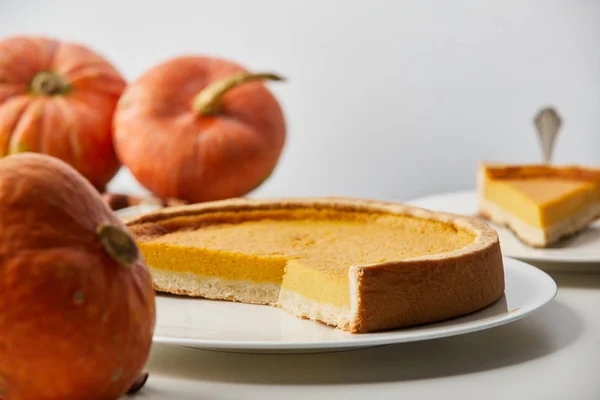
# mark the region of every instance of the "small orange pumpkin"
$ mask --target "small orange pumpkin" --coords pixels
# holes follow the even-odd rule
[[[116,399],[132,386],[147,361],[155,325],[155,299],[150,275],[135,243],[120,220],[115,216],[96,189],[71,167],[56,158],[39,154],[29,153],[9,156],[0,160],[0,344],[0,398],[5,400],[86,399]]]
[[[43,153],[59,158],[72,166],[92,183],[101,192],[120,167],[112,142],[112,118],[118,99],[127,84],[120,74],[109,62],[93,51],[81,45],[61,42],[50,38],[19,36],[0,40],[0,156],[23,152],[34,152]]]
[[[200,202],[242,196],[254,189],[269,177],[276,166],[285,142],[286,128],[283,112],[277,100],[259,80],[282,80],[275,74],[253,74],[236,64],[225,60],[196,56],[173,58],[149,70],[127,88],[120,100],[114,118],[114,140],[117,154],[122,163],[127,166],[140,183],[161,198],[177,198],[189,202]]]

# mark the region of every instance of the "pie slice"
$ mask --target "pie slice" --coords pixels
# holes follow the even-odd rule
[[[437,321],[476,311],[496,301],[504,293],[504,270],[497,234],[484,222],[474,218],[432,212],[404,205],[342,198],[316,198],[279,200],[228,200],[162,209],[128,221],[127,225],[134,236],[150,268],[156,290],[161,292],[276,306],[298,317],[311,319],[354,333],[369,332]]]
[[[596,219],[600,217],[600,169],[571,166],[531,165],[514,166],[491,164],[480,164],[478,172],[478,195],[480,215],[495,223],[507,226],[523,242],[532,247],[547,247],[556,243],[561,239],[578,233],[584,230]]]

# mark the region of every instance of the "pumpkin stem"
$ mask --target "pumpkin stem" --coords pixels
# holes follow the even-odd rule
[[[66,80],[59,75],[52,72],[44,71],[36,74],[31,83],[30,89],[33,94],[38,95],[51,96],[65,94],[70,90],[70,86]]]
[[[128,268],[132,266],[137,260],[139,256],[139,250],[134,240],[128,233],[113,225],[109,224],[100,224],[96,230],[96,234],[105,250],[114,260],[122,266]]]
[[[222,97],[230,90],[247,82],[261,80],[282,81],[286,80],[282,77],[271,73],[249,73],[243,72],[212,83],[205,88],[198,94],[194,97],[192,106],[195,112],[199,115],[214,115],[220,111]]]
[[[135,394],[139,392],[147,382],[149,375],[148,373],[144,373],[139,376],[138,377],[133,384],[128,390],[126,394],[130,396]]]

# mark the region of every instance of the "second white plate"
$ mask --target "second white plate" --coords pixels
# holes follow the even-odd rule
[[[531,248],[520,242],[508,229],[490,224],[499,234],[503,255],[531,262],[538,261],[559,263],[599,263],[595,269],[600,269],[600,222],[594,224],[586,231],[570,239],[563,242],[557,247],[542,249]],[[408,203],[432,210],[468,215],[475,215],[478,209],[476,191],[463,191],[436,195],[415,199]]]
[[[167,343],[195,348],[224,351],[262,353],[290,353],[329,352],[432,339],[474,332],[513,322],[530,314],[548,304],[556,295],[557,287],[552,278],[537,268],[516,260],[504,258],[506,294],[493,305],[472,314],[437,323],[390,331],[365,334],[351,334],[312,321],[299,319],[279,309],[271,307],[185,297],[158,295],[157,300],[157,324],[154,341],[158,343]]]

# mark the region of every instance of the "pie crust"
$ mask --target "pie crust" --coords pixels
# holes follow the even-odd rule
[[[481,309],[493,303],[503,295],[505,287],[503,262],[497,233],[479,218],[430,211],[404,204],[350,198],[325,197],[317,198],[255,199],[233,199],[161,209],[129,220],[126,224],[139,243],[179,229],[202,229],[193,222],[203,216],[226,211],[235,213],[237,219],[247,211],[266,210],[330,209],[348,212],[386,213],[445,223],[474,234],[473,242],[464,247],[448,252],[366,265],[348,265],[349,307],[339,307],[306,298],[300,293],[284,290],[276,284],[261,285],[250,282],[221,282],[217,279],[209,282],[186,271],[184,264],[178,272],[159,270],[150,265],[156,290],[202,297],[232,300],[254,303],[252,296],[275,295],[275,301],[267,302],[301,318],[312,319],[352,333],[364,333],[434,322],[467,314]],[[232,285],[246,286],[246,290],[241,290],[237,298],[231,296]]]

